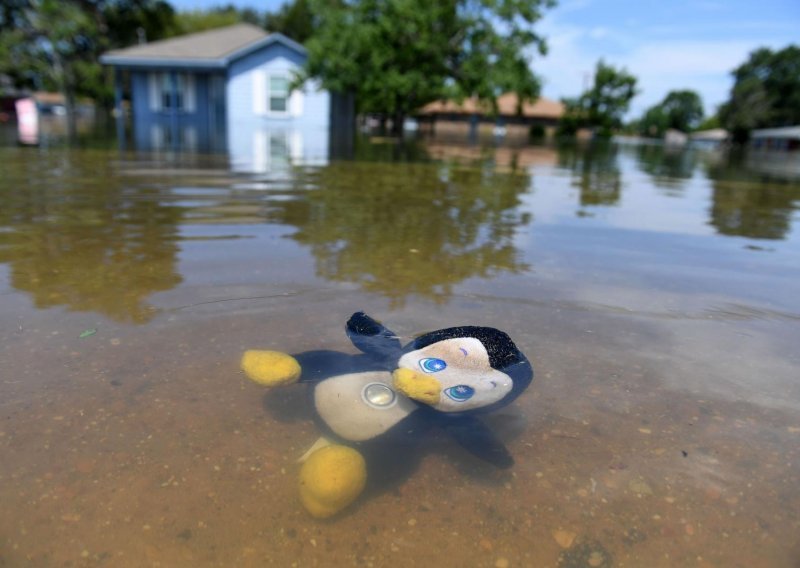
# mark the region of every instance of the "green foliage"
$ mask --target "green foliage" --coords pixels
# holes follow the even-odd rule
[[[140,39],[140,32],[146,41],[157,41],[181,33],[175,21],[175,11],[169,3],[163,0],[147,1],[140,1],[131,2],[110,2],[102,12],[107,25],[109,43],[116,47],[126,47],[137,43]]]
[[[667,129],[673,129],[685,132],[695,129],[703,118],[703,108],[700,96],[695,92],[690,90],[670,91],[662,102],[652,107],[646,111],[639,124],[639,132],[645,136],[662,137]]]
[[[254,9],[239,9],[232,5],[228,5],[207,10],[198,9],[178,12],[175,17],[176,35],[195,33],[245,22],[260,25],[261,16]]]
[[[266,14],[264,21],[264,26],[268,32],[279,32],[296,41],[302,44],[306,42],[313,34],[315,30],[315,24],[311,7],[309,0],[295,0],[292,2],[283,4],[279,10],[273,13]]]
[[[565,114],[560,124],[559,131],[563,134],[574,134],[579,128],[592,128],[598,137],[610,137],[614,131],[622,126],[622,117],[627,112],[630,102],[637,93],[636,87],[637,79],[624,69],[617,69],[600,59],[597,64],[594,77],[594,85],[577,98],[564,99],[565,109]]]
[[[7,0],[0,11],[0,72],[9,75],[17,87],[61,91],[66,97],[69,114],[75,97],[82,96],[90,97],[103,104],[110,104],[112,97],[108,71],[99,64],[99,56],[108,49],[126,46],[138,41],[140,27],[149,41],[177,34],[172,7],[163,0]]]
[[[496,106],[496,97],[504,92],[515,91],[523,100],[538,97],[540,83],[529,67],[530,49],[545,54],[545,41],[533,31],[533,25],[541,16],[541,10],[552,5],[552,0],[445,0],[438,2],[423,0],[309,0],[312,11],[320,26],[306,45],[309,55],[305,76],[320,79],[324,87],[335,91],[355,93],[359,111],[394,115],[398,127],[406,115],[434,100],[475,96],[489,105]]]
[[[714,114],[708,117],[707,117],[698,124],[696,130],[701,131],[717,129],[722,127],[718,114]]]
[[[20,86],[41,89],[58,89],[70,98],[91,78],[82,72],[86,69],[80,64],[92,59],[100,37],[96,21],[75,2],[52,0],[31,0],[17,3],[14,10],[4,15],[9,23],[0,37],[0,72],[12,76]]]
[[[732,132],[735,141],[746,141],[750,130],[757,128],[787,126],[800,124],[800,47],[791,45],[781,50],[773,51],[767,48],[761,48],[751,53],[748,60],[732,72],[735,82],[728,101],[719,110],[721,122]]]

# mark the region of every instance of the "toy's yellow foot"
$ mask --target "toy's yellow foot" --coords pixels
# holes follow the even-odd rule
[[[366,464],[360,453],[352,448],[340,445],[331,445],[313,452],[302,466],[300,473],[300,496],[304,506],[316,518],[326,518],[334,515],[352,503],[363,491],[366,481]]]
[[[250,379],[265,386],[278,386],[292,384],[300,378],[301,368],[296,359],[289,355],[281,352],[261,350],[249,350],[244,353],[241,362],[241,368]]]

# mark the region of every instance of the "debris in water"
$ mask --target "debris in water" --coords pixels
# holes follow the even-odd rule
[[[571,547],[577,535],[574,532],[562,530],[558,530],[553,532],[553,538],[561,548],[566,549]]]
[[[92,329],[87,329],[80,333],[79,338],[81,339],[95,335],[97,333],[97,329],[95,328],[90,328]]]
[[[599,542],[593,541],[588,541],[568,550],[562,552],[559,557],[558,564],[561,568],[585,568],[590,565],[593,568],[610,568],[613,564],[612,558],[610,554]]]

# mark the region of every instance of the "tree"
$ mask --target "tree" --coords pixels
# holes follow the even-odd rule
[[[245,22],[257,25],[261,24],[262,16],[253,8],[240,9],[230,3],[229,5],[212,8],[207,10],[199,9],[177,12],[176,17],[176,26],[179,34],[189,34]]]
[[[129,45],[138,40],[139,28],[143,29],[150,40],[175,34],[172,8],[163,0],[6,0],[0,12],[0,72],[11,77],[17,88],[56,90],[64,95],[67,117],[68,135],[72,140],[75,135],[75,107],[77,96],[88,96],[104,104],[110,104],[112,97],[108,71],[99,64],[99,56],[108,49]]]
[[[10,22],[0,38],[0,73],[6,73],[15,78],[18,84],[39,89],[56,89],[64,95],[67,118],[68,135],[71,139],[75,137],[76,127],[74,109],[79,86],[85,81],[96,80],[93,71],[99,71],[99,65],[93,69],[86,63],[96,60],[95,46],[100,36],[96,20],[76,2],[53,0],[29,0],[24,2],[16,2],[14,8],[4,15]]]
[[[733,71],[734,83],[728,102],[721,106],[719,114],[721,121],[732,133],[734,140],[741,142],[749,138],[749,131],[756,128],[787,126],[800,124],[800,47],[791,45],[783,49],[775,52],[767,48],[761,48],[751,53],[748,60]]]
[[[638,129],[639,133],[645,136],[657,138],[662,136],[668,127],[668,117],[664,110],[663,106],[659,103],[646,111],[639,122]]]
[[[109,43],[115,47],[126,47],[137,43],[142,39],[148,41],[155,41],[177,35],[181,32],[176,22],[175,11],[169,3],[163,0],[136,0],[110,2],[103,8],[103,15],[107,25]]]
[[[644,136],[662,137],[667,129],[673,129],[685,132],[691,131],[699,124],[703,117],[703,108],[701,98],[696,92],[689,90],[682,90],[678,91],[670,91],[666,96],[663,101],[647,110],[640,122],[639,129]]]
[[[311,9],[320,26],[307,43],[308,55],[305,78],[318,78],[324,87],[334,91],[354,93],[359,111],[393,116],[396,133],[401,133],[405,116],[433,100],[475,96],[487,105],[495,106],[497,95],[511,91],[528,100],[538,97],[540,82],[529,67],[530,52],[546,53],[545,41],[533,31],[533,25],[541,16],[541,9],[553,5],[553,0],[446,0],[439,2],[424,0],[310,0]]]
[[[617,69],[600,59],[597,64],[594,77],[594,85],[577,98],[563,100],[566,108],[560,129],[563,134],[573,134],[577,129],[586,127],[595,129],[595,134],[601,137],[610,137],[614,130],[620,128],[622,124],[622,118],[628,109],[630,102],[637,93],[636,87],[637,79],[624,69]]]
[[[279,32],[296,41],[303,44],[311,37],[315,30],[315,24],[311,7],[309,0],[294,0],[293,2],[282,5],[279,10],[273,13],[267,13],[264,20],[264,26],[267,31],[272,32]]]

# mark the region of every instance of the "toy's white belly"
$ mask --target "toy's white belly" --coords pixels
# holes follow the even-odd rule
[[[324,380],[316,385],[314,392],[314,403],[317,411],[325,423],[338,435],[347,440],[360,442],[374,438],[384,433],[416,409],[416,405],[405,396],[394,391],[391,374],[386,370],[343,375]]]

